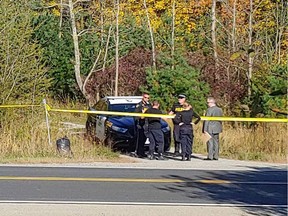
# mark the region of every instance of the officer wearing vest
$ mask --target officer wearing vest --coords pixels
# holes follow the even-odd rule
[[[137,133],[136,146],[136,155],[141,158],[146,157],[144,147],[146,139],[146,137],[145,133],[147,133],[148,127],[146,124],[147,124],[147,121],[143,118],[145,117],[135,117],[136,135]],[[144,93],[142,97],[142,100],[136,105],[135,112],[138,113],[145,113],[151,106],[149,102],[150,97],[148,93]]]
[[[174,127],[173,134],[174,141],[175,147],[175,153],[174,151],[175,156],[180,156],[180,127],[179,125],[181,121],[178,116],[180,115],[176,115],[176,116],[173,120]],[[175,103],[171,109],[172,110],[168,113],[171,114],[169,115],[176,114],[183,111],[183,105],[186,101],[186,95],[182,94],[181,94],[179,95],[178,96],[178,103]]]
[[[187,160],[186,158],[187,161],[191,161],[191,158],[193,143],[194,136],[193,131],[193,125],[196,125],[201,119],[199,115],[192,109],[192,106],[185,102],[183,105],[183,109],[184,109],[182,112],[175,114],[181,116],[179,117],[181,122],[179,125],[180,125],[180,138],[182,154],[182,161],[184,161],[186,156]],[[193,122],[192,121],[193,117],[195,117],[197,121]]]

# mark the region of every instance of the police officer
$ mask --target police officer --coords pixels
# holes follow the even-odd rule
[[[146,139],[145,133],[148,131],[145,131],[145,121],[144,117],[137,117],[135,118],[136,132],[137,136],[136,143],[136,155],[141,158],[146,157],[144,147]],[[151,106],[149,102],[150,97],[148,93],[143,93],[141,102],[139,102],[136,106],[135,112],[140,113],[145,113]]]
[[[150,142],[149,149],[149,153],[148,158],[151,160],[155,159],[154,153],[155,151],[155,146],[158,146],[158,160],[164,160],[163,154],[164,150],[164,135],[161,129],[161,121],[160,123],[161,118],[157,118],[151,117],[152,118],[147,118],[148,124],[148,135],[147,133]],[[153,101],[152,106],[152,108],[149,108],[146,112],[146,113],[151,114],[163,114],[159,109],[160,105],[158,101]]]
[[[180,121],[179,116],[175,115],[177,116],[173,119],[174,128],[173,133],[174,142],[175,146],[175,153],[174,151],[175,156],[180,156],[180,127],[179,125]],[[171,109],[171,110],[169,113],[170,115],[179,113],[179,112],[183,111],[183,105],[186,101],[186,95],[182,94],[181,94],[179,95],[178,96],[178,103],[175,103]]]
[[[180,129],[180,138],[182,153],[182,161],[184,161],[186,156],[187,160],[187,161],[191,161],[192,148],[194,135],[193,134],[193,129],[192,125],[194,124],[196,125],[201,119],[199,115],[195,112],[194,112],[192,108],[189,104],[185,102],[183,105],[183,111],[176,114],[180,120],[181,122],[179,123]],[[195,122],[193,123],[192,121],[193,117],[197,118]]]

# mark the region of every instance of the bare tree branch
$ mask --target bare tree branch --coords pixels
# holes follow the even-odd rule
[[[143,4],[146,14],[146,16],[148,24],[151,40],[152,53],[153,69],[154,73],[156,70],[156,55],[155,44],[154,39],[153,30],[150,19],[149,12],[147,7],[146,0],[143,0]]]
[[[85,29],[81,31],[77,34],[78,36],[79,37],[85,34],[90,33],[98,32],[100,29],[98,28],[88,28],[90,29]]]
[[[91,2],[91,0],[78,0],[72,4],[74,5],[74,6],[78,4],[78,3]]]
[[[110,41],[112,28],[112,24],[111,23],[109,30],[108,36],[106,44],[105,53],[103,63],[102,71],[104,72],[105,70],[106,65],[106,61],[108,53],[109,46],[108,48]]]
[[[86,86],[91,76],[95,71],[95,68],[99,60],[100,56],[102,52],[102,50],[100,50],[96,59],[89,73],[84,82],[83,87],[83,94],[86,95],[87,95]]]

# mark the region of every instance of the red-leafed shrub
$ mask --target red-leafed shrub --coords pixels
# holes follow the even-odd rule
[[[151,66],[151,51],[147,50],[143,48],[136,48],[130,52],[119,60],[119,74],[118,95],[136,95],[140,93],[139,87],[145,85],[146,81],[146,77],[145,68]],[[109,95],[113,95],[114,91],[115,77],[115,63],[103,71],[98,71],[93,74],[90,79],[88,83],[86,88],[88,92],[92,97],[96,97],[97,92],[101,97]]]
[[[197,52],[198,53],[188,53],[188,63],[192,66],[197,68],[201,70],[201,75],[203,80],[209,84],[210,88],[210,95],[211,95],[218,99],[219,103],[224,106],[234,106],[238,102],[239,102],[245,97],[247,92],[247,88],[246,83],[247,83],[245,74],[242,70],[240,71],[232,67],[228,68],[228,64],[220,64],[216,69],[214,60],[209,56],[205,56],[201,53]]]

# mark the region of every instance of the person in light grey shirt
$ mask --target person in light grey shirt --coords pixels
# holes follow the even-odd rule
[[[206,120],[205,122],[204,120],[202,132],[204,133],[208,133],[211,137],[207,143],[207,146],[208,156],[205,160],[218,160],[219,158],[219,135],[222,131],[222,122],[220,121],[210,121]],[[212,97],[208,97],[207,100],[208,107],[209,107],[206,112],[205,116],[210,117],[222,117],[223,115],[222,109],[217,106],[216,103],[215,99]]]

